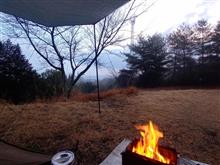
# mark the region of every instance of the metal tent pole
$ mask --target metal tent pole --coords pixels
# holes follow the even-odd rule
[[[95,62],[96,68],[96,74],[97,88],[97,92],[98,106],[99,113],[101,113],[101,109],[100,96],[99,80],[98,67],[98,63],[97,50],[98,52],[97,48],[96,33],[96,28],[95,30],[96,27],[94,23],[93,27],[94,33],[94,42],[95,54],[96,58]]]
[[[96,73],[97,87],[97,93],[98,103],[99,113],[101,113],[101,109],[100,98],[100,93],[99,80],[98,67],[98,61],[96,58]]]

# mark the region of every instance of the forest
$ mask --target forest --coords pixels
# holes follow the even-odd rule
[[[183,24],[174,31],[165,37],[160,34],[155,34],[151,36],[143,37],[145,36],[140,36],[136,44],[130,45],[130,52],[125,54],[128,65],[128,69],[121,70],[118,79],[119,84],[122,86],[126,86],[135,85],[141,87],[175,86],[204,86],[218,86],[220,83],[220,21],[214,28],[205,20],[199,20],[196,24],[192,25]]]

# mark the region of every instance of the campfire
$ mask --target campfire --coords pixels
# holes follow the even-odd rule
[[[177,154],[175,150],[167,147],[161,146],[160,147],[158,143],[160,138],[163,138],[163,133],[159,131],[158,127],[155,125],[150,121],[149,124],[137,126],[136,127],[140,132],[141,137],[139,139],[135,139],[126,149],[122,154],[122,159],[123,165],[134,165],[132,164],[141,165],[176,165],[177,163]]]

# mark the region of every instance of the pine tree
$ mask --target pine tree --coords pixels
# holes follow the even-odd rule
[[[220,58],[220,21],[219,21],[216,26],[214,30],[214,32],[212,38],[212,51],[214,54],[215,55],[219,56]]]
[[[194,44],[194,55],[197,55],[199,58],[199,62],[202,66],[204,64],[205,60],[204,61],[205,57],[206,57],[210,55],[210,51],[209,49],[212,43],[211,41],[212,33],[212,29],[210,24],[205,20],[200,20],[195,24],[194,29],[194,36],[193,40]]]
[[[133,45],[130,46],[131,53],[127,54],[126,55],[127,59],[126,60],[129,65],[129,69],[133,71],[135,71],[139,78],[138,82],[138,86],[139,85],[143,87],[150,86],[156,86],[160,84],[162,82],[163,78],[163,73],[165,72],[166,68],[167,61],[166,60],[167,53],[165,40],[160,34],[156,34],[152,36],[151,36],[146,37],[148,38],[140,37],[137,44]]]
[[[29,63],[21,53],[21,51],[19,45],[13,45],[8,39],[8,41],[1,43],[0,41],[0,96],[1,98],[9,100],[15,103],[17,103],[33,100],[36,94],[34,81],[37,76],[37,73],[33,70],[31,65]]]
[[[194,64],[195,66],[195,61],[193,57],[193,45],[192,38],[194,33],[191,27],[187,25],[183,24],[175,31],[168,36],[169,52],[169,56],[170,62],[168,66],[169,66],[169,79],[175,83],[187,84],[188,83],[193,80],[192,79],[192,73]]]

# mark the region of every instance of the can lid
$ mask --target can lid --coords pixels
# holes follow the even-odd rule
[[[69,164],[74,162],[74,157],[75,159],[74,153],[70,151],[62,151],[58,153],[53,156],[51,161],[53,165],[69,165]]]

